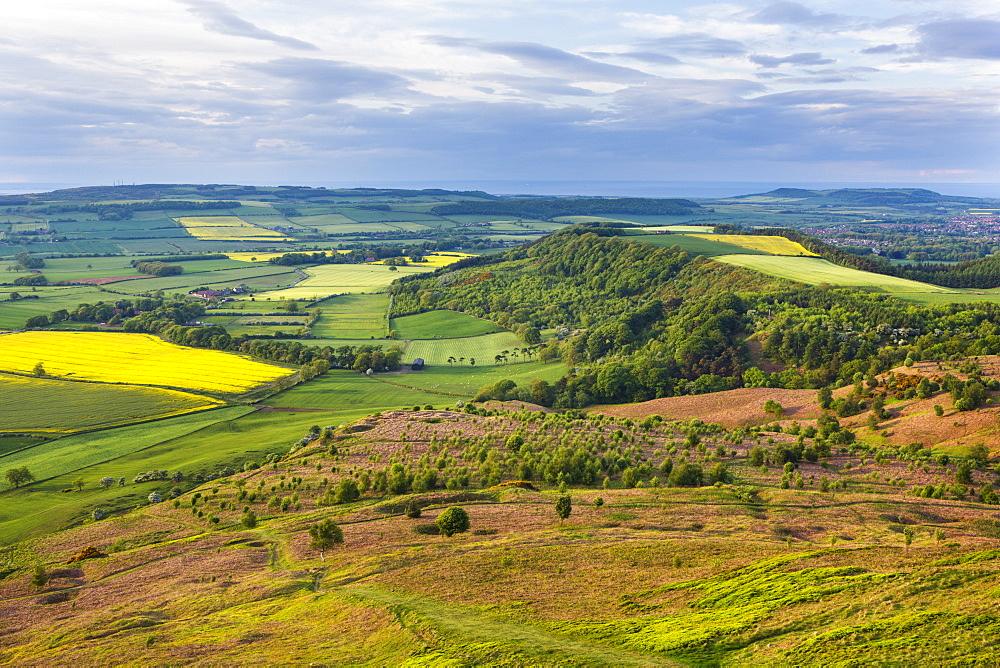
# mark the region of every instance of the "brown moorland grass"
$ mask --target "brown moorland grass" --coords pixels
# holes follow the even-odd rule
[[[740,388],[716,393],[663,398],[634,404],[590,406],[587,411],[619,417],[638,419],[652,415],[659,415],[669,420],[688,420],[697,418],[707,422],[717,423],[729,428],[770,423],[775,419],[764,412],[763,406],[769,400],[777,401],[785,409],[784,418],[803,420],[818,417],[820,412],[816,402],[816,390],[793,390],[773,388]]]
[[[793,435],[748,432],[739,444],[706,430],[701,441],[736,473],[736,483],[696,488],[622,487],[617,474],[610,488],[572,487],[573,513],[561,523],[553,510],[558,494],[550,484],[536,480],[541,492],[512,488],[437,490],[394,498],[367,492],[355,503],[321,507],[324,483],[397,462],[413,465],[431,448],[465,462],[458,432],[492,438],[492,449],[505,453],[504,438],[520,427],[535,445],[571,434],[635,447],[655,466],[686,425],[663,424],[644,429],[623,419],[559,421],[543,414],[479,415],[441,411],[389,411],[359,423],[368,429],[336,437],[337,454],[317,440],[277,463],[206,483],[170,501],[21,544],[0,555],[0,613],[9,622],[0,638],[0,662],[39,665],[118,663],[352,663],[401,664],[405,661],[532,664],[804,663],[818,665],[847,661],[854,651],[885,661],[879,641],[889,640],[896,659],[915,664],[988,657],[997,641],[991,627],[1000,554],[961,560],[997,544],[996,508],[950,498],[925,500],[907,493],[911,486],[952,480],[954,465],[911,468],[899,459],[875,465],[866,451],[836,451],[827,461],[798,463],[804,489],[780,489],[781,466],[773,462],[763,470],[745,462],[750,447],[794,440]],[[496,531],[488,535],[432,536],[414,532],[452,504],[465,506],[474,528]],[[324,562],[310,545],[308,526],[332,516],[344,530],[344,544],[328,551]],[[933,625],[899,628],[890,626],[912,609],[953,621],[947,634]],[[37,592],[28,582],[36,562],[60,575]],[[90,545],[109,555],[66,567],[62,562]],[[851,645],[837,635],[863,623],[882,624],[883,632],[857,634]],[[421,500],[423,517],[409,520],[398,510],[409,497]],[[254,508],[261,522],[254,530],[238,526],[243,507]],[[847,490],[818,492],[820,477],[849,482]],[[296,496],[299,502],[285,511],[269,506],[266,498]],[[798,600],[795,593],[827,581],[830,585]],[[835,634],[822,648],[808,644],[822,632]],[[991,472],[975,472],[975,487],[994,478]],[[237,498],[240,490],[262,492],[255,500]],[[905,546],[905,529],[914,530],[913,545]],[[708,595],[725,596],[720,603],[705,604]],[[732,623],[750,614],[750,627]],[[664,630],[650,630],[662,618]]]

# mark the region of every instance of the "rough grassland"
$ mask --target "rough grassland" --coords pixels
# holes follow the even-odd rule
[[[797,242],[778,236],[742,235],[714,235],[691,235],[710,240],[731,244],[747,249],[760,251],[774,255],[789,256],[817,256],[817,254],[810,251]]]
[[[41,432],[65,433],[123,425],[141,421],[164,418],[221,406],[221,401],[184,392],[155,388],[95,383],[82,383],[0,374],[0,431],[20,433]],[[44,412],[44,420],[40,420],[40,412]]]
[[[820,258],[762,256],[755,255],[726,255],[713,258],[717,261],[758,271],[766,274],[813,285],[824,283],[835,286],[868,288],[893,293],[943,293],[956,292],[951,289],[911,280],[877,274],[839,266]]]
[[[41,363],[47,375],[81,380],[159,386],[225,393],[241,393],[275,380],[290,373],[288,369],[251,360],[236,354],[179,346],[148,334],[56,331],[31,331],[0,335],[0,371],[32,374],[36,364]]]
[[[388,321],[389,295],[382,293],[376,294],[351,294],[334,297],[314,305],[323,312],[319,319],[313,324],[311,329],[314,336],[326,338],[362,339],[374,336],[380,338],[388,335]]]
[[[391,319],[390,328],[396,331],[398,339],[425,339],[467,337],[499,332],[504,331],[501,327],[491,322],[453,311],[443,310],[438,310]]]
[[[995,607],[1000,564],[994,508],[967,500],[918,498],[871,475],[904,475],[909,483],[928,476],[900,461],[882,465],[850,453],[833,455],[828,463],[799,462],[806,489],[779,489],[781,466],[750,467],[745,458],[752,443],[719,442],[729,451],[722,458],[740,478],[736,485],[687,488],[640,487],[571,487],[572,514],[560,522],[554,513],[555,485],[535,479],[542,492],[508,487],[467,492],[442,489],[395,497],[368,490],[357,502],[323,505],[324,487],[358,471],[439,456],[468,462],[457,434],[494,434],[498,453],[512,430],[540,428],[527,413],[518,418],[404,410],[364,421],[366,430],[328,444],[314,443],[271,466],[208,482],[170,501],[25,542],[0,555],[0,605],[5,623],[0,662],[18,665],[93,665],[112,657],[121,664],[199,664],[210,646],[212,662],[350,665],[699,665],[993,665],[1000,646],[1000,618]],[[680,436],[670,425],[647,429],[621,421],[550,425],[544,438],[622,438],[649,457]],[[414,531],[454,504],[466,508],[473,531],[448,538]],[[344,542],[321,555],[310,544],[309,527],[329,517],[343,530]],[[245,439],[255,430],[233,421],[231,434],[217,424],[201,434],[203,440]],[[852,481],[849,488],[820,492],[812,475]],[[67,566],[66,559],[91,545],[108,555]],[[41,589],[29,584],[37,563],[54,577]],[[250,530],[239,525],[243,506],[254,508],[259,524]],[[69,496],[79,503],[99,502],[105,492],[90,490]],[[401,510],[410,499],[422,508],[421,519],[406,518]],[[284,511],[271,500],[295,499]],[[138,494],[166,486],[133,486]]]

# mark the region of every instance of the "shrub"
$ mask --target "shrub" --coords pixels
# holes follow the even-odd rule
[[[438,516],[435,522],[442,535],[449,537],[457,533],[462,533],[468,531],[470,524],[469,518],[467,512],[461,507],[454,506],[446,509]]]

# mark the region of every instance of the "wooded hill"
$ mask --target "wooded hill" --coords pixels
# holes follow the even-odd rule
[[[1000,307],[989,303],[917,306],[886,296],[849,289],[811,287],[694,257],[678,247],[660,248],[618,237],[601,237],[585,226],[577,226],[501,255],[477,259],[458,269],[443,269],[428,277],[405,277],[392,287],[394,316],[441,308],[462,311],[525,334],[537,330],[557,330],[540,351],[541,360],[560,358],[577,371],[553,387],[552,404],[558,407],[579,407],[595,402],[623,402],[752,386],[819,388],[831,383],[850,383],[887,370],[908,360],[941,359],[1000,352]],[[754,359],[747,340],[761,342],[770,360]],[[766,373],[759,369],[764,361],[777,362],[783,370]],[[484,395],[502,399],[520,395],[509,387],[498,397],[485,388]]]

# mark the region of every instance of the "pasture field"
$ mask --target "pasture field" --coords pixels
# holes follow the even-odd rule
[[[254,361],[232,353],[179,346],[147,334],[126,333],[52,331],[31,331],[0,335],[0,371],[32,374],[36,364],[41,363],[47,375],[90,381],[159,386],[220,393],[242,393],[291,373],[289,369]]]
[[[344,265],[322,265],[307,268],[303,270],[309,277],[288,288],[273,290],[257,295],[257,299],[284,300],[291,299],[315,301],[339,294],[380,292],[386,289],[392,281],[401,276],[429,271],[429,268],[408,266],[400,267],[395,271],[384,265],[365,264],[359,265],[348,264]]]
[[[499,325],[462,313],[446,310],[436,310],[423,313],[390,319],[390,329],[397,331],[397,339],[426,339],[468,337],[505,331]]]
[[[304,345],[320,347],[330,347],[334,349],[345,346],[373,346],[380,347],[384,352],[394,345],[400,347],[401,349],[405,347],[405,342],[391,339],[366,337],[354,339],[340,338],[322,338],[302,339],[300,342]]]
[[[71,450],[58,458],[66,472],[44,480],[35,472],[40,481],[26,488],[5,491],[0,497],[0,545],[10,544],[34,535],[45,534],[84,521],[97,506],[107,509],[135,507],[148,504],[147,497],[153,490],[165,495],[176,485],[166,480],[133,484],[134,475],[156,469],[183,472],[188,480],[196,473],[211,474],[226,466],[241,468],[244,462],[252,460],[259,462],[269,453],[287,453],[289,445],[297,440],[314,424],[327,425],[356,420],[371,412],[351,410],[326,413],[255,412],[248,407],[232,407],[145,424],[65,437],[39,445],[60,445]],[[127,486],[101,489],[97,482],[106,477],[126,477]],[[115,455],[107,459],[96,457],[74,463],[72,452],[96,454],[103,452]],[[87,483],[82,493],[61,493],[79,477]],[[0,468],[6,468],[8,459],[0,457]],[[193,485],[187,481],[180,486],[186,489]]]
[[[699,235],[703,235],[714,234],[714,226],[694,225],[666,225],[664,226],[647,227],[639,228],[644,232],[654,232],[663,230],[668,232],[677,233]]]
[[[186,216],[173,219],[185,227],[188,233],[197,238],[218,241],[230,240],[235,241],[275,241],[290,240],[282,233],[254,225],[236,216]]]
[[[926,283],[900,278],[882,275],[839,266],[820,258],[753,255],[726,255],[713,258],[714,260],[758,271],[767,274],[812,285],[824,283],[835,286],[868,288],[891,293],[955,293],[955,290]]]
[[[517,364],[480,367],[478,363],[475,367],[465,366],[430,366],[421,371],[399,374],[377,374],[377,378],[423,390],[442,392],[459,395],[474,396],[478,390],[484,386],[493,384],[500,380],[507,379],[514,381],[519,387],[527,387],[535,378],[554,383],[569,372],[569,367],[561,363],[551,363],[529,362]]]
[[[115,296],[99,291],[96,287],[88,286],[60,287],[39,287],[36,291],[20,286],[0,286],[0,328],[9,330],[23,328],[27,319],[37,315],[48,315],[52,312],[61,309],[73,310],[81,303],[95,303],[99,301],[110,301]],[[38,296],[38,299],[24,299],[9,301],[12,292],[17,292],[22,296],[27,295]]]
[[[324,214],[298,216],[289,218],[296,224],[305,227],[323,227],[335,225],[351,225],[357,222],[339,213],[326,213]]]
[[[0,430],[16,433],[70,433],[83,430],[100,429],[191,413],[221,406],[222,401],[185,392],[139,386],[73,382],[4,374],[0,374]],[[44,409],[44,421],[39,419],[39,411]]]
[[[475,358],[476,366],[485,366],[497,364],[495,357],[503,352],[526,347],[512,332],[504,332],[454,339],[422,340],[412,340],[404,350],[404,362],[409,363],[416,358],[423,358],[428,365],[437,365],[448,366],[448,358],[453,357],[457,359],[464,358],[464,361],[457,362],[455,366],[471,365],[470,360]],[[516,357],[510,356],[511,361],[516,361]]]
[[[384,292],[374,294],[352,294],[336,296],[315,304],[323,313],[312,326],[312,332],[316,337],[331,338],[362,339],[373,336],[377,338],[385,337],[388,333],[388,319],[389,295]]]
[[[702,238],[738,246],[746,249],[755,250],[774,255],[793,256],[806,256],[819,257],[816,253],[811,252],[797,242],[778,236],[738,235],[722,235],[714,234],[710,236],[702,236]]]
[[[431,404],[437,406],[453,405],[456,400],[471,398],[472,395],[453,397],[391,384],[352,371],[332,370],[322,376],[271,397],[267,401],[268,405],[281,408],[323,409],[328,410],[347,408],[363,410],[369,413],[382,409]],[[406,384],[411,374],[378,374],[376,378]]]
[[[239,268],[207,272],[189,273],[173,276],[138,279],[115,284],[114,290],[130,294],[138,294],[161,290],[168,292],[188,292],[199,287],[219,288],[234,287],[239,284],[245,284],[255,290],[263,290],[285,286],[302,278],[291,268],[266,265],[248,264]]]
[[[98,432],[74,435],[52,440],[6,455],[1,460],[5,468],[25,466],[41,481],[99,463],[110,461],[145,448],[195,431],[224,420],[231,420],[253,412],[254,408],[239,406],[175,417],[166,420],[102,430]],[[9,487],[8,483],[2,482],[5,488]],[[0,524],[6,518],[0,517]],[[133,476],[144,471],[136,471]]]
[[[645,243],[660,247],[670,248],[676,245],[695,255],[703,255],[707,257],[713,257],[722,255],[739,254],[767,255],[762,251],[748,249],[735,245],[714,240],[707,235],[667,234],[647,234],[645,235],[630,235],[623,238],[630,240]]]

